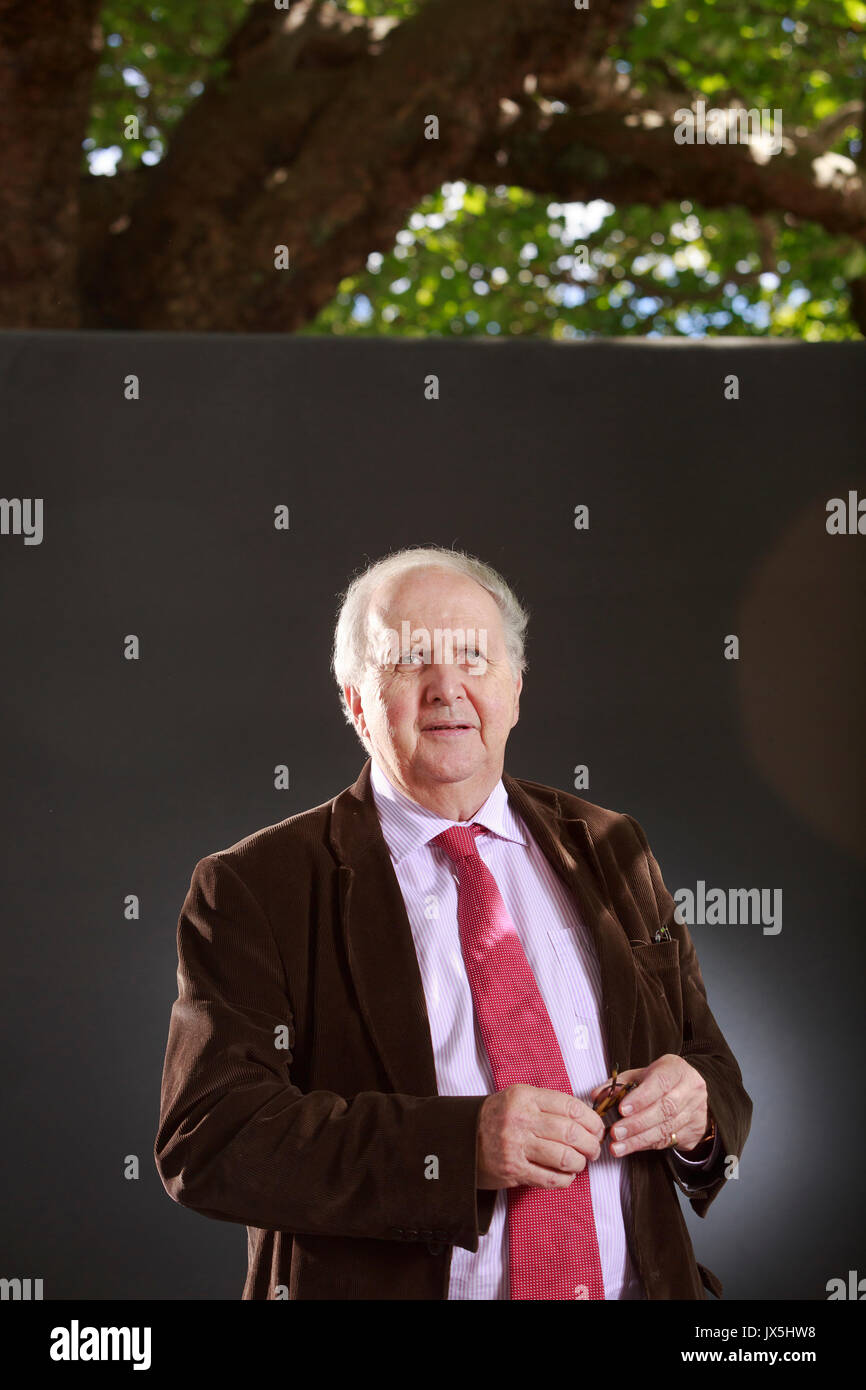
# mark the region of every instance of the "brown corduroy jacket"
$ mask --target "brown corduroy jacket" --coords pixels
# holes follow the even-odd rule
[[[476,1189],[476,1134],[482,1097],[439,1097],[422,982],[407,913],[372,799],[369,758],[355,784],[321,805],[261,830],[196,864],[178,925],[179,993],[171,1013],[154,1158],[162,1181],[172,1199],[204,1215],[248,1226],[248,1269],[243,1299],[445,1299],[453,1245],[474,1251],[489,1226],[496,1192]],[[725,1156],[740,1155],[749,1130],[752,1106],[735,1059],[708,1006],[698,960],[640,826],[634,819],[553,788],[502,774],[512,804],[574,897],[599,953],[604,1003],[601,1022],[608,1066],[641,1067],[668,1053],[682,1054],[702,1074],[722,1142],[719,1162],[685,1186],[669,1150],[629,1155],[633,1219],[628,1243],[648,1299],[703,1299],[705,1286],[721,1297],[719,1280],[695,1261],[676,1187],[701,1217],[725,1184]],[[658,927],[668,926],[673,940],[652,942]]]

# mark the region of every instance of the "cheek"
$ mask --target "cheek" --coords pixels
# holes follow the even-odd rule
[[[368,724],[381,731],[389,726],[390,718],[388,702],[380,691],[374,691],[366,705],[366,715]]]
[[[481,713],[485,723],[492,725],[508,725],[513,715],[513,702],[509,688],[499,688],[489,693],[480,704]]]
[[[410,692],[395,690],[380,694],[377,701],[378,718],[398,737],[406,738],[414,725],[415,717],[415,708]]]

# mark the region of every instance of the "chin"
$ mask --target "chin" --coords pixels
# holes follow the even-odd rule
[[[483,771],[483,766],[478,760],[464,756],[443,757],[429,767],[432,775],[443,781],[450,781],[465,780]]]

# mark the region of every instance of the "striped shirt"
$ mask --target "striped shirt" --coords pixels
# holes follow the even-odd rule
[[[501,778],[472,820],[493,833],[478,836],[477,850],[496,881],[551,1019],[574,1094],[583,1099],[608,1076],[600,1025],[601,981],[596,951],[574,901],[510,803]],[[492,1070],[477,1026],[460,944],[457,914],[457,887],[446,851],[428,842],[454,822],[443,819],[396,789],[373,758],[370,777],[376,809],[406,907],[420,969],[432,1039],[438,1094],[445,1096],[478,1096],[495,1092]],[[642,1299],[644,1294],[628,1253],[625,1230],[631,1214],[627,1161],[613,1157],[605,1144],[600,1157],[587,1165],[606,1299]],[[498,1190],[491,1223],[476,1252],[453,1247],[448,1299],[493,1300],[510,1298],[506,1189]]]

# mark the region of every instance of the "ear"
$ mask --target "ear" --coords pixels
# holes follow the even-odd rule
[[[515,688],[515,698],[514,715],[511,727],[515,726],[519,718],[519,701],[523,686],[523,677],[521,672],[518,678]]]
[[[368,737],[368,732],[364,716],[361,693],[357,688],[347,684],[343,689],[347,706],[351,714],[357,732],[362,739]]]

